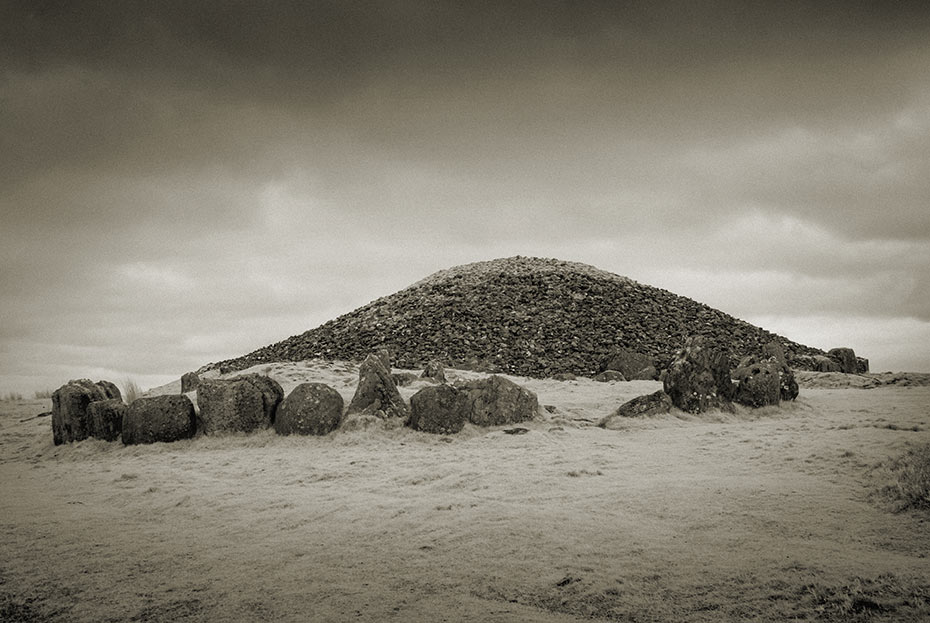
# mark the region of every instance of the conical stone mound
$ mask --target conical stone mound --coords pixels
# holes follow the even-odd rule
[[[588,376],[596,374],[613,349],[622,347],[655,357],[661,368],[690,335],[702,335],[712,345],[728,353],[733,366],[745,355],[761,353],[764,344],[777,339],[789,357],[818,354],[822,351],[796,343],[690,299],[579,263],[519,256],[464,265],[440,271],[396,293],[377,300],[304,333],[257,350],[242,357],[206,366],[234,372],[261,363],[319,358],[360,361],[379,348],[387,347],[394,355],[396,368],[418,368],[435,359],[454,367],[538,377],[564,372]]]

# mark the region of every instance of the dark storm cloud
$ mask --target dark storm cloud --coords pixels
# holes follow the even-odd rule
[[[449,265],[518,253],[577,259],[702,300],[738,315],[797,314],[930,319],[930,294],[924,268],[930,261],[930,19],[922,4],[874,2],[824,3],[521,2],[511,3],[345,2],[33,2],[5,3],[0,10],[0,259],[1,375],[28,361],[31,370],[55,363],[57,374],[84,375],[83,369],[170,371],[237,354],[299,332]]]

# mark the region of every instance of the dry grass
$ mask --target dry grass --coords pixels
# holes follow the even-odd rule
[[[53,390],[49,389],[44,390],[38,390],[34,392],[34,399],[50,399],[52,396]]]
[[[123,381],[123,398],[126,404],[132,404],[137,399],[142,396],[142,391],[138,384],[133,380],[128,378]]]
[[[899,512],[912,509],[919,509],[930,510],[930,444],[923,444],[910,449],[901,456],[888,462],[883,465],[888,481],[881,489],[881,493],[894,504],[895,510]]]

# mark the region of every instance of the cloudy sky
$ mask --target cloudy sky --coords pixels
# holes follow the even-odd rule
[[[930,11],[917,3],[859,2],[829,3],[491,2],[75,2],[32,0],[2,3],[0,18],[0,393],[53,388],[74,377],[134,379],[144,387],[298,333],[451,265],[520,254],[579,261],[690,297],[814,347],[851,346],[878,370],[930,370]]]

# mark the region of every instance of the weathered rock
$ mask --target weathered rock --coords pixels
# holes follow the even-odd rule
[[[828,351],[827,356],[835,361],[839,366],[839,371],[845,373],[857,373],[858,367],[857,358],[852,348],[833,348]]]
[[[621,372],[627,380],[635,377],[646,368],[653,367],[655,362],[651,356],[643,354],[627,348],[614,348],[610,355],[602,364],[601,371],[613,370]]]
[[[422,377],[420,377],[413,373],[409,372],[403,372],[399,373],[392,373],[391,377],[397,387],[409,385]]]
[[[408,425],[417,430],[438,434],[453,434],[462,430],[467,419],[467,394],[450,385],[440,384],[422,389],[412,396],[410,401],[411,415]]]
[[[493,375],[487,378],[460,383],[455,386],[466,394],[466,416],[469,421],[480,426],[489,426],[522,422],[536,417],[538,413],[538,400],[536,394],[501,376]]]
[[[376,350],[375,354],[381,362],[385,368],[390,372],[392,368],[393,364],[393,357],[391,351],[387,347],[383,347]]]
[[[788,366],[786,355],[783,346],[778,342],[773,340],[764,345],[762,349],[762,359],[769,359],[771,358],[776,360],[780,366]]]
[[[869,359],[861,357],[856,357],[856,363],[857,361],[856,369],[857,374],[865,374],[869,372]]]
[[[86,439],[91,433],[92,428],[88,416],[88,408],[90,404],[97,401],[110,399],[103,387],[87,379],[70,381],[52,393],[52,422],[53,440],[55,445]]]
[[[92,402],[88,406],[89,436],[108,441],[114,441],[120,436],[122,428],[122,421],[127,407],[120,397]]]
[[[122,424],[122,441],[126,445],[176,441],[193,437],[196,431],[196,419],[194,405],[186,395],[162,395],[158,396],[138,398],[125,409]]]
[[[793,370],[786,365],[781,368],[779,372],[780,395],[781,401],[792,401],[796,399],[799,394],[799,386],[795,377]]]
[[[344,402],[341,396],[335,389],[320,383],[303,383],[294,388],[278,407],[274,423],[275,430],[278,434],[325,435],[337,429],[342,421]]]
[[[739,368],[735,374],[738,385],[735,397],[735,401],[748,406],[755,407],[778,404],[780,400],[780,378],[779,374],[781,367],[774,358],[763,362],[754,363],[748,366]]]
[[[94,384],[102,390],[107,399],[118,399],[122,400],[122,396],[118,387],[112,382],[104,380],[101,380]]]
[[[727,402],[732,396],[732,385],[727,356],[709,345],[700,335],[688,339],[663,375],[663,389],[670,397],[675,407],[691,413],[699,413]]]
[[[445,369],[442,363],[437,360],[432,360],[425,367],[421,376],[423,378],[428,378],[440,383],[446,383],[447,381],[445,374]]]
[[[359,370],[359,383],[348,409],[348,414],[362,413],[376,415],[380,417],[396,417],[406,420],[409,414],[408,409],[396,387],[390,373],[378,356],[370,354],[361,364]]]
[[[217,379],[202,379],[197,391],[197,400],[200,411],[199,418],[200,427],[204,434],[212,434],[220,432],[249,432],[270,426],[274,422],[276,409],[283,396],[283,391],[278,383],[267,376],[255,375],[246,375],[227,380]]]
[[[551,377],[558,381],[572,381],[577,379],[576,375],[569,373],[563,372],[561,373],[557,373]]]
[[[181,376],[181,393],[187,393],[196,390],[200,383],[200,376],[195,372],[187,372]]]
[[[626,381],[626,379],[622,373],[618,371],[614,370],[605,370],[594,377],[594,380],[600,382],[613,382]]]
[[[814,370],[820,372],[840,372],[841,368],[840,364],[832,358],[820,355],[813,356],[814,364]]]
[[[798,370],[817,371],[817,362],[813,356],[807,355],[797,355],[789,358],[789,364],[791,368]]]
[[[612,428],[625,418],[636,417],[645,417],[669,413],[673,407],[671,399],[664,391],[659,390],[651,394],[637,397],[622,404],[615,412],[601,420],[597,425],[602,428]]]

